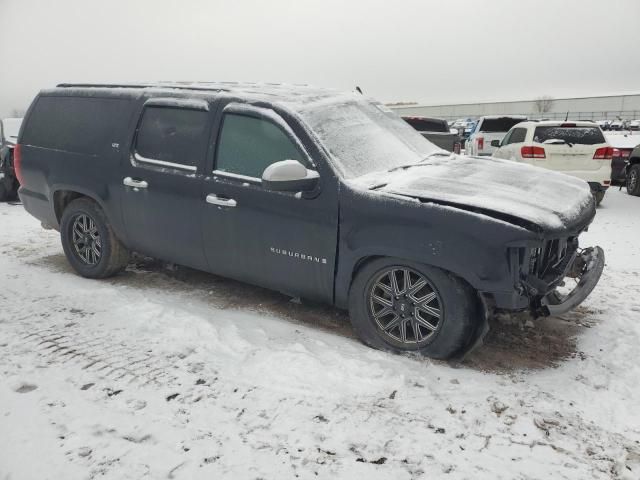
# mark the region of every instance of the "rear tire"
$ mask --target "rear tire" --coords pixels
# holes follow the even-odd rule
[[[10,199],[11,193],[10,191],[3,180],[0,180],[0,202],[4,202]]]
[[[68,261],[78,274],[87,278],[104,278],[115,275],[127,266],[129,258],[129,252],[116,236],[104,212],[96,202],[87,198],[80,198],[71,202],[65,209],[62,216],[60,230],[62,245]]]
[[[626,182],[627,192],[630,195],[636,196],[640,196],[640,164],[633,164],[630,168],[627,174],[627,178]]]
[[[466,282],[443,270],[415,262],[389,258],[380,258],[367,263],[358,271],[351,286],[349,300],[349,312],[353,328],[363,342],[373,348],[395,352],[416,352],[433,358],[446,359],[458,354],[468,343],[474,332],[480,312],[476,293]]]

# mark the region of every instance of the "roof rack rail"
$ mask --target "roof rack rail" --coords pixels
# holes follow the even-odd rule
[[[150,83],[138,84],[134,83],[128,84],[106,84],[78,83],[62,83],[57,85],[58,88],[137,88],[141,89],[150,88],[165,88],[191,90],[214,91],[226,91],[230,90],[219,86],[219,83],[211,82],[207,83],[203,82],[187,83],[189,82],[159,82],[157,83]]]

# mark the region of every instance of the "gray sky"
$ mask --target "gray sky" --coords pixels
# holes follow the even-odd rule
[[[429,104],[530,98],[542,95],[562,96],[640,92],[640,0],[397,0],[393,1],[281,0],[0,0],[0,114],[5,115],[13,108],[25,108],[39,89],[72,81],[103,82],[161,80],[230,80],[304,83],[350,90],[359,84],[365,92],[385,101],[416,101]]]

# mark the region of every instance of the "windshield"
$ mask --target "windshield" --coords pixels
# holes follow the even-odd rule
[[[301,115],[319,138],[321,142],[329,151],[345,179],[351,179],[374,172],[388,170],[392,168],[420,162],[430,154],[442,150],[427,140],[392,111],[380,104],[371,102],[364,99],[350,99],[344,102],[313,104],[301,110]]]
[[[14,143],[18,140],[17,139],[21,123],[22,123],[22,118],[7,118],[2,120],[3,127],[3,131],[5,139]]]
[[[589,145],[605,143],[606,142],[603,134],[599,127],[595,126],[594,127],[584,126],[579,127],[557,126],[540,126],[535,128],[534,137],[534,142],[543,143],[548,140],[554,139],[561,140],[571,144],[578,144]]]

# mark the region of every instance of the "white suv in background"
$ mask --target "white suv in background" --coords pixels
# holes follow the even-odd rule
[[[476,156],[491,156],[497,147],[492,146],[493,140],[502,140],[511,127],[520,122],[527,120],[526,116],[514,116],[497,115],[493,116],[486,116],[480,117],[473,131],[470,135],[465,145],[465,154]]]
[[[498,148],[494,153],[493,157],[521,162],[557,171],[585,180],[589,184],[598,204],[603,200],[606,190],[610,185],[613,148],[608,144],[600,127],[592,122],[556,121],[527,121],[514,125],[501,142],[495,141],[491,143]]]

